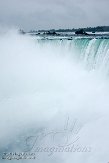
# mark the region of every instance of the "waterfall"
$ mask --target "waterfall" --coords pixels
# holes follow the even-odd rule
[[[108,73],[109,69],[109,39],[105,39],[99,38],[100,39],[90,38],[75,38],[71,40],[64,39],[62,40],[63,39],[46,40],[38,40],[37,44],[41,44],[41,46],[49,46],[57,48],[61,49],[60,50],[61,56],[64,50],[65,51],[67,56],[69,52],[73,57],[73,59],[76,59],[84,63],[85,66],[89,69],[99,69],[103,70]]]
[[[72,40],[68,40],[67,38],[54,38],[50,39],[44,38],[32,37],[25,35],[20,35],[14,31],[1,35],[0,40],[0,157],[3,158],[3,153],[7,153],[7,159],[2,159],[0,162],[6,163],[8,159],[12,159],[12,155],[16,154],[18,158],[13,160],[14,163],[20,162],[25,163],[37,163],[69,163],[73,162],[78,163],[105,163],[109,162],[109,84],[109,80],[108,76],[109,68],[109,39],[76,38],[72,38]],[[31,159],[20,159],[21,153],[26,151],[27,155],[32,154],[36,155],[35,160]]]

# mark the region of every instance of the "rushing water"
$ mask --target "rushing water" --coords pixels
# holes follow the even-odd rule
[[[47,39],[38,41],[41,45],[41,47],[44,43],[46,47],[47,46],[49,45],[54,47],[57,48],[61,49],[62,51],[66,50],[66,55],[70,55],[68,54],[69,52],[71,56],[79,61],[84,62],[84,65],[87,65],[87,68],[94,69],[104,69],[104,71],[108,73],[109,65],[108,67],[109,57],[109,39],[105,39],[99,38],[100,39],[92,38],[74,38],[71,40],[64,39],[56,40],[58,39],[46,40]]]
[[[36,153],[36,160],[25,159],[19,159],[20,163],[24,162],[29,163],[33,162],[42,163],[44,162],[49,163],[69,163],[73,162],[78,163],[84,162],[85,163],[109,163],[109,110],[109,82],[108,78],[109,68],[109,39],[76,38],[70,40],[57,38],[47,39],[20,35],[13,31],[5,34],[1,35],[0,40],[0,133],[0,149],[1,157],[3,157],[3,152],[7,152],[10,157],[9,152],[17,153],[22,152]],[[1,159],[0,162],[8,162],[8,159]],[[18,162],[16,159],[10,160],[15,163]]]

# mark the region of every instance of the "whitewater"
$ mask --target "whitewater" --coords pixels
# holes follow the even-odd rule
[[[72,38],[72,40],[58,37],[43,38],[38,36],[33,37],[28,35],[20,35],[16,30],[12,30],[2,34],[0,34],[0,156],[1,158],[0,162],[9,162],[9,158],[3,159],[3,153],[7,153],[10,157],[14,153],[20,154],[23,152],[36,155],[35,159],[12,159],[10,162],[29,163],[35,162],[36,163],[69,163],[73,162],[78,163],[109,163],[109,39],[76,37]]]

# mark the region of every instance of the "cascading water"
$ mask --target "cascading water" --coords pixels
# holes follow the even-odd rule
[[[10,158],[14,163],[18,162],[14,157],[12,160],[12,153],[15,157],[15,152],[19,161],[28,163],[33,162],[44,163],[42,162],[51,163],[69,163],[73,162],[78,163],[84,162],[85,163],[107,163],[109,160],[109,140],[108,142],[109,134],[109,82],[108,78],[109,66],[109,39],[76,38],[69,40],[62,38],[45,39],[20,35],[13,31],[6,34],[1,35],[0,42],[0,119],[0,146],[1,162],[7,162]],[[21,153],[22,152],[33,154],[35,153],[36,157],[35,159],[20,159]],[[2,154],[7,152],[7,157]]]
[[[64,39],[62,40],[63,39],[57,40],[59,39],[53,40],[42,40],[38,41],[40,45],[44,44],[46,46],[50,45],[51,46],[56,46],[54,47],[59,48],[63,51],[66,50],[66,56],[67,54],[67,50],[72,56],[73,54],[73,60],[74,58],[83,62],[84,62],[85,65],[87,65],[87,68],[94,69],[101,69],[103,68],[106,72],[106,69],[108,74],[108,69],[109,69],[108,65],[109,59],[108,60],[109,50],[109,39],[95,38],[75,38],[71,40]],[[61,53],[62,55],[62,52]]]

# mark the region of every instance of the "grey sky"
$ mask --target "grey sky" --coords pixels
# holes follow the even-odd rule
[[[26,30],[33,29],[44,29],[57,28],[55,29],[62,28],[85,27],[90,26],[105,25],[109,25],[109,0],[0,0],[0,23],[1,25],[10,26],[16,26],[20,28],[22,28]]]

